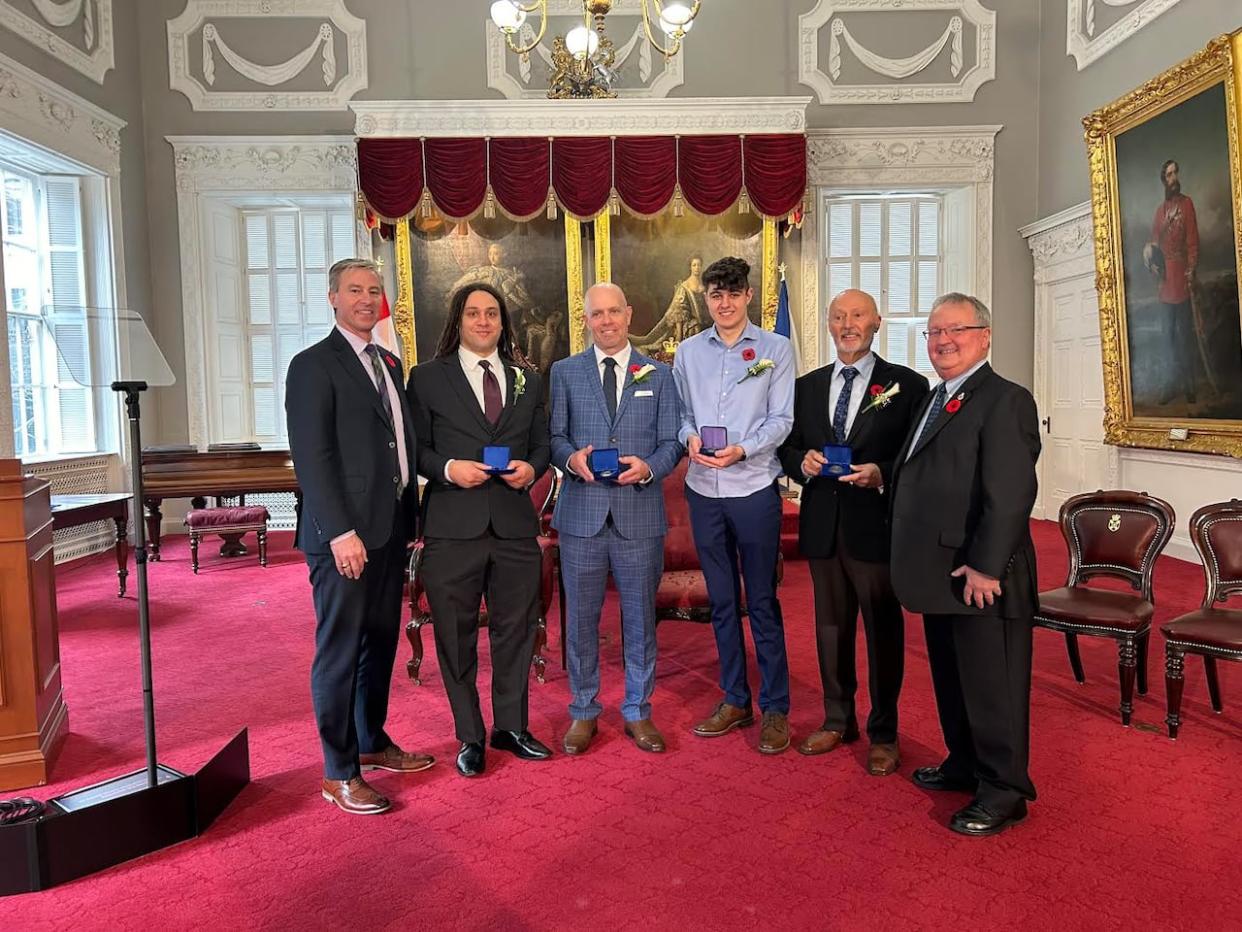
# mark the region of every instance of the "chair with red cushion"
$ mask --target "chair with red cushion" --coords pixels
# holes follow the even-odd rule
[[[1120,710],[1123,725],[1130,725],[1136,674],[1139,695],[1146,695],[1148,646],[1154,604],[1152,576],[1155,562],[1170,538],[1175,520],[1174,510],[1165,501],[1143,493],[1120,490],[1100,491],[1073,496],[1063,504],[1058,519],[1071,556],[1066,586],[1040,593],[1035,624],[1064,633],[1073,673],[1078,683],[1086,682],[1076,637],[1082,634],[1117,639],[1119,648]],[[1090,588],[1084,584],[1093,577],[1109,577],[1127,582],[1134,592]]]
[[[554,589],[554,572],[559,556],[555,535],[550,528],[551,513],[557,489],[557,477],[550,467],[530,488],[530,495],[539,517],[540,533],[537,539],[541,554],[540,577],[540,609],[532,666],[540,683],[545,682],[547,634],[547,617],[551,609]],[[420,670],[424,655],[421,633],[421,628],[433,620],[421,575],[423,544],[421,538],[416,543],[411,555],[408,573],[408,595],[412,618],[406,625],[405,632],[412,649],[411,659],[407,663],[407,673],[415,683],[421,685]],[[480,605],[479,622],[481,627],[486,626],[488,618],[485,599]]]
[[[259,560],[262,567],[267,567],[267,528],[270,515],[266,506],[242,506],[231,507],[197,508],[188,512],[183,523],[189,530],[192,571],[197,576],[199,568],[199,542],[204,535],[219,534],[225,542],[221,549],[221,555],[228,556],[245,553],[245,548],[239,543],[242,535],[254,531],[257,537]]]
[[[1242,610],[1218,607],[1232,595],[1242,594],[1242,501],[1233,498],[1230,502],[1207,505],[1197,510],[1190,519],[1190,535],[1203,563],[1206,585],[1201,607],[1160,627],[1165,640],[1167,709],[1167,722],[1170,738],[1176,738],[1181,721],[1180,710],[1183,688],[1183,663],[1186,652],[1203,656],[1210,700],[1214,711],[1218,713],[1223,709],[1216,665],[1217,658],[1242,662]]]

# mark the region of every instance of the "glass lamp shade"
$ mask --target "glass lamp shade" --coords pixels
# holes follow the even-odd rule
[[[691,29],[693,25],[693,20],[688,20],[683,23],[678,23],[672,22],[662,16],[658,22],[660,29],[667,35],[671,36],[676,33],[687,34]]]
[[[662,22],[666,22],[675,28],[679,26],[685,31],[689,31],[689,25],[692,19],[691,9],[686,4],[679,2],[672,2],[664,5],[661,11],[660,18]],[[665,28],[666,33],[673,30]]]
[[[526,19],[527,14],[516,6],[511,0],[495,0],[490,9],[490,15],[493,23],[503,31],[508,32],[515,31],[522,26]]]
[[[568,32],[565,39],[567,50],[576,58],[583,59],[594,55],[598,48],[599,38],[595,32],[583,26],[578,26]]]

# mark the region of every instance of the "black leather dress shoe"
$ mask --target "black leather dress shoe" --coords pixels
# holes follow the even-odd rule
[[[474,743],[467,742],[462,744],[456,759],[456,766],[459,773],[466,777],[473,777],[481,775],[485,769],[485,751],[482,742]]]
[[[996,834],[1022,821],[1027,816],[1027,806],[1025,800],[1021,800],[1006,814],[995,813],[976,800],[954,814],[949,823],[949,828],[960,834],[974,836],[987,836]]]
[[[552,757],[552,751],[531,735],[529,731],[506,731],[497,729],[492,732],[490,744],[492,748],[509,752],[524,760],[544,760]]]
[[[977,783],[974,779],[967,780],[955,779],[946,775],[939,766],[928,766],[915,769],[912,775],[912,781],[918,786],[925,789],[936,791],[974,792],[977,788]]]

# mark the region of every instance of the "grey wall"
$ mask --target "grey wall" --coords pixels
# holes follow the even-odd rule
[[[1066,53],[1065,29],[1067,0],[1042,0],[1045,27],[1040,40],[1039,97],[1039,181],[1038,216],[1043,217],[1087,200],[1090,196],[1088,168],[1081,119],[1099,107],[1117,99],[1203,47],[1212,37],[1242,28],[1242,4],[1237,0],[1184,0],[1107,54],[1078,72],[1074,59]],[[1100,15],[1118,16],[1105,10]]]

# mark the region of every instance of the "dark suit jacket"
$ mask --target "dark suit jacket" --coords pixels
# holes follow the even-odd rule
[[[527,491],[512,488],[497,476],[474,488],[462,488],[444,480],[444,467],[449,459],[481,460],[483,446],[508,445],[512,459],[530,462],[537,480],[549,468],[549,438],[542,381],[539,372],[525,368],[525,390],[518,396],[513,362],[502,359],[506,381],[505,405],[497,426],[488,422],[455,353],[418,365],[411,374],[407,389],[419,448],[419,472],[428,479],[423,502],[423,532],[424,536],[467,540],[483,535],[489,527],[500,538],[536,537],[539,532],[539,521]]]
[[[1017,618],[1032,616],[1038,602],[1035,553],[1028,523],[1037,492],[1036,463],[1041,447],[1036,406],[1028,390],[997,375],[986,363],[965,382],[949,402],[958,399],[961,408],[951,414],[946,407],[927,437],[905,458],[929,401],[920,408],[897,460],[892,497],[892,581],[897,595],[907,610],[929,614],[978,614]],[[981,610],[966,606],[962,599],[963,578],[951,579],[949,573],[963,563],[1000,580],[1002,595],[994,605]]]
[[[402,391],[395,392],[401,403],[406,437],[396,438],[371,377],[345,337],[335,327],[326,338],[294,356],[286,377],[286,410],[290,449],[302,497],[295,539],[306,554],[329,552],[331,540],[354,528],[368,550],[385,546],[392,532],[395,496],[394,478],[400,476],[397,442],[406,443],[410,482],[402,497],[407,539],[414,538],[417,517],[416,448],[412,415]],[[380,350],[395,386],[400,387],[401,365],[396,355]]]
[[[786,475],[803,485],[799,521],[799,543],[802,554],[811,558],[833,557],[839,521],[849,529],[846,538],[849,555],[866,562],[886,562],[889,556],[888,501],[878,490],[858,488],[832,477],[805,478],[800,465],[807,450],[835,443],[830,405],[830,390],[836,364],[830,364],[803,375],[795,382],[794,421],[790,434],[777,451]],[[911,420],[920,409],[928,391],[928,379],[906,367],[890,363],[876,355],[872,374],[846,440],[854,463],[875,462],[880,468],[886,489],[891,483],[893,462],[907,435]],[[871,399],[870,386],[878,385],[885,390],[894,383],[900,384],[900,390],[885,407],[866,411]]]

